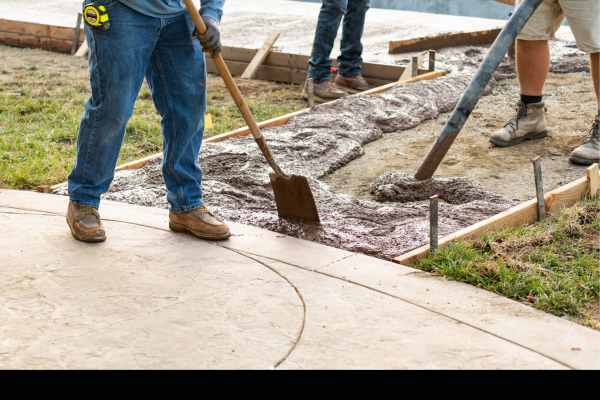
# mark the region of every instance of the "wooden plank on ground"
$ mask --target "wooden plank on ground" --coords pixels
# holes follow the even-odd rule
[[[0,32],[0,44],[3,44],[16,47],[33,48],[37,48],[49,51],[53,51],[63,53],[70,53],[72,45],[72,40],[55,39],[46,37],[41,37],[4,32]]]
[[[309,55],[283,53],[270,51],[262,64],[263,65],[295,69],[307,71],[308,67]],[[382,64],[364,62],[362,65],[362,73],[364,77],[369,77],[392,82],[398,81],[399,78],[404,71],[405,67],[400,65]],[[223,46],[221,54],[226,61],[232,61],[244,63],[249,63],[254,57],[259,50],[253,49],[248,49],[236,47]],[[334,69],[339,66],[338,60],[332,60]],[[426,69],[420,69],[420,74],[430,72]]]
[[[389,42],[389,53],[393,54],[397,53],[418,52],[455,46],[473,46],[493,43],[503,28],[488,29],[488,30],[454,33],[408,39]]]
[[[494,0],[494,1],[502,3],[508,5],[513,6],[515,4],[515,0]]]
[[[487,231],[502,228],[519,226],[525,224],[536,223],[538,219],[537,202],[536,198],[526,202],[471,226],[454,233],[443,238],[439,242],[440,247],[453,241],[473,236],[479,235]],[[569,207],[576,203],[584,195],[588,192],[589,188],[588,178],[584,177],[567,185],[563,186],[548,193],[544,196],[546,209],[547,214],[553,212],[560,208],[564,208]],[[430,247],[426,245],[413,250],[393,259],[394,262],[404,265],[411,265],[422,259],[426,258],[429,253]]]
[[[271,49],[281,34],[276,32],[270,34],[262,46],[257,52],[252,60],[242,75],[242,79],[252,79],[263,62],[268,55]]]
[[[74,56],[77,57],[84,57],[88,54],[89,50],[89,48],[87,42],[88,41],[84,41],[80,47],[77,51]]]
[[[421,65],[424,60],[425,56],[415,56],[412,58],[417,57],[417,71],[416,75],[415,72],[413,68],[413,63],[411,62],[405,69],[398,81],[400,82],[405,81],[413,77],[418,74],[418,69]]]
[[[37,37],[43,37],[73,41],[75,32],[75,28],[70,28],[51,25],[33,23],[29,22],[0,19],[0,31],[10,33],[25,35],[29,35]],[[84,32],[80,31],[79,41],[83,41],[85,38]]]

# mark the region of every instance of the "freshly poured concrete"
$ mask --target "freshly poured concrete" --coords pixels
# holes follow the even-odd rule
[[[591,330],[465,284],[451,282],[414,269],[233,223],[233,237],[227,241],[211,243],[168,231],[167,211],[107,202],[101,208],[109,238],[102,244],[86,244],[74,241],[64,220],[66,197],[0,189],[0,368],[281,368],[285,369],[344,368],[504,368],[600,368],[600,334]]]

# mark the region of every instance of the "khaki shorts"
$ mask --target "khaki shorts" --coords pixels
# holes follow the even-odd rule
[[[519,35],[517,39],[526,40],[547,40],[553,38],[556,32],[563,23],[565,16],[575,37],[578,48],[587,53],[595,53],[600,52],[600,0],[544,0],[525,26]],[[524,0],[516,0],[517,8]]]

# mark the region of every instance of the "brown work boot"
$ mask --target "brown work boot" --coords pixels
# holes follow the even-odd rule
[[[172,231],[179,232],[187,232],[200,239],[213,240],[219,240],[226,239],[231,236],[229,228],[224,222],[217,218],[204,206],[203,206],[190,211],[177,213],[169,212],[169,227]]]
[[[350,93],[357,93],[372,89],[374,87],[369,85],[364,78],[360,75],[355,77],[347,78],[338,73],[335,79],[334,86],[342,90],[346,91]]]
[[[325,102],[338,99],[347,96],[347,93],[334,87],[330,81],[326,82],[318,83],[313,83],[314,93],[314,97],[316,101]],[[307,83],[305,83],[304,88],[302,92],[302,96],[306,99],[308,99],[308,92]]]
[[[69,202],[68,210],[66,219],[74,238],[83,242],[102,242],[106,240],[105,230],[101,221],[98,208],[85,206],[80,206]]]
[[[529,104],[526,106],[523,102],[518,101],[516,107],[516,115],[501,129],[492,134],[489,140],[493,145],[504,147],[512,146],[527,140],[531,140],[544,138],[548,136],[545,124],[545,107],[543,102]]]

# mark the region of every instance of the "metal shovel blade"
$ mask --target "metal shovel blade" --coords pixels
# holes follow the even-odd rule
[[[273,173],[269,174],[273,189],[279,218],[298,218],[319,221],[319,216],[313,195],[306,177],[302,176],[292,175],[288,178]]]

